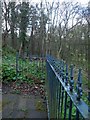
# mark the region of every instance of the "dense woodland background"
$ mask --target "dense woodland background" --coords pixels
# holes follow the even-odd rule
[[[23,58],[26,57],[30,57],[31,55],[38,56],[45,56],[48,54],[52,55],[67,62],[69,64],[73,63],[75,65],[82,68],[84,71],[87,77],[86,72],[88,72],[89,58],[89,47],[88,47],[90,43],[90,31],[89,33],[90,25],[90,17],[89,19],[90,13],[90,3],[89,1],[88,5],[83,7],[81,4],[73,2],[64,2],[61,4],[58,2],[52,2],[51,4],[45,0],[45,2],[37,3],[33,4],[29,2],[16,3],[14,2],[6,2],[5,0],[2,4],[2,12],[3,16],[2,17],[3,22],[2,27],[2,36],[3,48],[6,47],[10,47],[14,49],[19,52],[19,53]],[[88,77],[90,76],[88,73]]]
[[[32,94],[36,96],[39,92],[42,99],[46,100],[46,92],[48,92],[47,77],[46,65],[45,58],[47,54],[49,54],[63,61],[68,64],[68,83],[71,84],[71,79],[73,78],[72,83],[74,89],[77,96],[81,97],[84,102],[90,106],[90,0],[87,5],[82,5],[75,1],[71,2],[67,2],[65,1],[61,3],[57,2],[48,3],[47,0],[43,0],[39,3],[23,2],[8,2],[7,0],[3,0],[2,5],[2,14],[0,14],[0,18],[2,17],[2,46],[2,50],[0,48],[0,55],[2,51],[2,62],[0,69],[2,82],[3,86],[11,87],[11,90],[13,90],[13,94]],[[72,110],[72,118],[76,118],[76,108],[77,107],[73,106],[71,112]],[[58,91],[57,91],[56,95],[58,95],[61,88],[61,92],[66,96],[66,92],[63,92],[63,87],[58,87],[56,86]],[[70,76],[71,68],[71,64],[73,64],[74,71],[73,72],[73,77],[72,77]],[[82,69],[80,82],[78,75],[79,68]],[[63,69],[63,77],[67,76],[66,75],[66,65]],[[71,100],[67,99],[67,108],[69,111],[70,107],[69,105]],[[42,107],[40,102],[38,109],[41,109]],[[66,97],[61,100],[62,105],[59,106],[65,105],[62,102]],[[61,115],[64,116],[64,112],[64,108]],[[55,111],[57,111],[56,108],[57,104],[55,107]],[[23,109],[24,113],[27,110]],[[0,9],[1,7],[1,1],[0,3]],[[51,90],[57,90],[55,88]],[[63,98],[63,95],[59,95],[62,97]],[[67,116],[68,114],[70,112],[67,112]],[[18,56],[17,51],[19,54]],[[11,111],[10,116],[11,118]],[[56,100],[55,103],[56,105]],[[5,112],[6,114],[6,109]]]

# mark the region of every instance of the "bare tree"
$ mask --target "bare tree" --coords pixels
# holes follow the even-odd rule
[[[7,45],[6,41],[7,43],[8,33],[10,30],[9,28],[8,30],[9,18],[9,3],[8,3],[4,0],[2,9],[3,11],[3,16],[5,23],[5,29],[2,30],[4,31],[2,35],[3,42],[3,46],[6,46]]]

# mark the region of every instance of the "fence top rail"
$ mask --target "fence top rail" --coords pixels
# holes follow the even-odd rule
[[[73,88],[74,81],[73,78],[73,66],[71,66],[70,81],[67,81],[66,80],[68,77],[68,66],[66,63],[66,71],[64,71],[64,62],[62,61],[60,61],[55,58],[51,56],[47,56],[46,58],[46,62],[47,62],[54,73],[57,79],[58,80],[59,80],[65,91],[65,93],[66,91],[68,95],[72,101],[74,105],[78,110],[79,112],[83,117],[83,118],[88,119],[90,118],[90,112],[88,110],[88,105],[81,99],[82,93],[82,87],[81,89],[82,82],[81,73],[81,69],[79,69],[78,77],[77,82],[77,87],[76,85],[77,91],[77,93]],[[70,82],[70,85],[69,83]]]

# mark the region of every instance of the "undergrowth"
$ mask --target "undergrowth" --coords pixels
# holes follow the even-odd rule
[[[3,50],[2,59],[2,77],[3,81],[1,82],[5,83],[12,82],[17,80],[19,82],[23,82],[23,81],[28,83],[31,84],[35,81],[33,80],[36,80],[43,83],[45,82],[45,63],[44,61],[42,66],[42,63],[39,61],[32,61],[31,63],[29,59],[22,60],[24,59],[19,58],[18,60],[18,64],[17,66],[18,70],[16,73],[16,51],[12,50],[8,48],[4,48]]]

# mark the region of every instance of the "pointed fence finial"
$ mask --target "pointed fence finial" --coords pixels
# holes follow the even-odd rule
[[[73,74],[73,65],[71,65],[71,69],[70,76],[70,90],[72,93],[74,85]]]
[[[82,86],[81,88],[82,82],[82,78],[81,69],[79,69],[78,77],[77,82],[76,91],[77,89],[77,100],[81,100],[80,99],[82,95]]]

